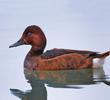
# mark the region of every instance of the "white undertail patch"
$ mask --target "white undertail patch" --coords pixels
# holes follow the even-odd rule
[[[104,61],[104,59],[96,58],[94,58],[93,61],[93,67],[96,68],[103,67]]]

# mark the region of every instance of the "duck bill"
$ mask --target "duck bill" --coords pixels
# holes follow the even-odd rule
[[[9,46],[9,48],[15,47],[25,44],[24,40],[22,38],[15,43]]]

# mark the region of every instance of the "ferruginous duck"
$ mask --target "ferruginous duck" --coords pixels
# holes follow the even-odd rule
[[[49,50],[45,52],[44,51],[46,44],[46,38],[43,32],[40,27],[39,27],[35,25],[31,25],[33,26],[28,26],[23,33],[23,34],[20,40],[10,46],[10,48],[13,47],[17,47],[17,46],[25,44],[26,45],[30,45],[32,46],[30,50],[25,59],[24,64],[24,68],[26,68],[34,70],[57,70],[78,69],[87,68],[102,67],[104,63],[104,59],[109,55],[110,55],[110,51],[100,54],[96,52],[90,51],[73,50],[65,49],[55,49]]]

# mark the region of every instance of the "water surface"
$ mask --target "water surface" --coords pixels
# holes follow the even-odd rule
[[[56,48],[78,49],[79,50],[89,50],[101,52],[105,52],[110,50],[110,9],[110,0],[94,0],[90,1],[86,0],[31,0],[0,0],[0,57],[0,61],[1,65],[0,70],[0,80],[1,78],[0,87],[1,90],[0,97],[1,100],[18,100],[22,99],[31,100],[37,99],[52,100],[74,100],[72,99],[79,100],[109,100],[110,98],[109,76],[110,74],[110,57],[107,58],[105,64],[101,70],[90,70],[72,71],[74,70],[67,71],[39,72],[35,72],[25,71],[25,75],[24,72],[23,65],[24,59],[26,55],[30,48],[30,46],[22,46],[17,48],[9,49],[9,45],[17,41],[21,36],[25,28],[29,25],[36,25],[40,26],[43,30],[47,38],[47,46],[45,50]]]
[[[29,83],[32,89],[30,90],[23,91],[19,89],[10,89],[11,93],[22,100],[48,100],[48,95],[49,97],[48,91],[48,87],[56,89],[64,90],[65,91],[71,89],[73,90],[72,93],[74,97],[74,90],[78,89],[80,94],[83,88],[87,88],[90,85],[94,87],[96,84],[96,86],[102,83],[106,86],[110,87],[110,76],[105,75],[103,68],[99,68],[97,69],[89,69],[73,70],[68,70],[52,71],[34,71],[27,69],[24,70],[24,73],[28,83]],[[61,95],[56,95],[55,94],[53,98],[57,96],[60,98],[64,95],[63,94]],[[71,93],[69,91],[67,95]],[[51,92],[50,96],[52,94]],[[99,98],[101,97],[99,96],[98,96]],[[86,95],[88,95],[87,93]],[[68,98],[70,98],[69,96]]]

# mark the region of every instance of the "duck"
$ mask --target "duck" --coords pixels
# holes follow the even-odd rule
[[[62,49],[56,48],[49,50],[48,49],[45,53],[44,50],[45,49],[47,40],[45,35],[41,28],[39,26],[35,25],[29,25],[24,31],[20,39],[15,43],[9,46],[9,48],[16,47],[22,45],[31,45],[31,49],[30,50],[26,56],[24,62],[24,68],[26,68],[32,70],[65,70],[73,69],[74,70],[78,69],[91,68],[95,68],[102,67],[104,63],[105,58],[110,55],[110,51],[108,51],[104,53],[100,53],[92,51],[84,50],[80,50]]]

